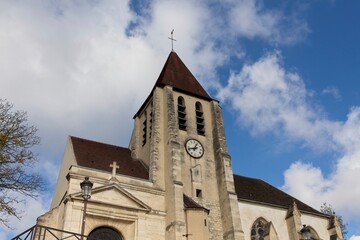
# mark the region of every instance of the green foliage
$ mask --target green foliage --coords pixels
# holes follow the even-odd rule
[[[7,224],[10,216],[20,217],[21,212],[16,208],[16,204],[20,202],[19,195],[31,197],[36,197],[39,191],[41,191],[43,185],[42,180],[39,174],[33,172],[31,168],[36,160],[36,156],[31,149],[34,146],[40,144],[40,139],[36,134],[38,129],[34,126],[28,125],[26,112],[22,111],[12,111],[13,105],[5,100],[0,99],[0,224],[4,224],[5,226],[10,227]]]
[[[347,228],[347,223],[344,222],[342,216],[336,214],[334,209],[331,204],[326,204],[328,203],[324,202],[320,209],[321,212],[331,216],[335,215],[337,219],[339,222],[343,237],[346,239],[345,237],[347,233],[346,226]]]

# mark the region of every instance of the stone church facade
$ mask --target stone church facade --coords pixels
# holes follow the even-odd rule
[[[80,233],[83,225],[85,234],[89,240],[218,240],[258,240],[263,239],[286,240],[298,240],[303,239],[300,232],[305,224],[311,229],[312,238],[338,240],[342,239],[338,221],[334,216],[327,216],[261,180],[233,174],[231,157],[228,153],[221,108],[218,102],[210,97],[175,52],[171,52],[150,94],[134,117],[134,128],[128,149],[121,147],[70,136],[67,143],[51,206],[51,210],[38,218],[37,224],[74,233]],[[86,212],[79,185],[87,176],[93,184],[91,197],[87,202]],[[58,233],[58,237],[65,238],[67,233]],[[46,239],[56,239],[48,235]]]

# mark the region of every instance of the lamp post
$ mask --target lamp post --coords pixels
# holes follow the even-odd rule
[[[304,240],[311,240],[311,238],[310,227],[305,225],[303,225],[303,227],[300,231],[302,235],[303,239]]]
[[[81,233],[81,240],[83,240],[85,224],[85,219],[87,207],[87,202],[91,197],[91,193],[93,185],[93,183],[88,179],[90,178],[86,176],[84,181],[80,183],[81,190],[82,192],[82,196],[84,200],[84,209],[82,222]]]

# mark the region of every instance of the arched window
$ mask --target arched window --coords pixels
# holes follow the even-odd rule
[[[264,240],[264,236],[269,232],[269,226],[268,222],[264,219],[262,218],[258,218],[254,223],[252,226],[251,231],[251,240]]]
[[[310,235],[311,239],[317,240],[315,239],[320,239],[317,233],[314,228],[311,227],[311,226],[307,226],[310,228]]]
[[[178,97],[178,121],[179,129],[184,130],[186,130],[186,109],[185,102],[183,97]]]
[[[205,134],[205,129],[204,116],[202,106],[200,102],[196,102],[195,107],[196,113],[196,117],[197,133],[203,135]]]
[[[113,229],[108,227],[99,227],[101,228],[97,228],[91,232],[88,236],[87,240],[121,240],[125,239],[121,236],[122,235]]]

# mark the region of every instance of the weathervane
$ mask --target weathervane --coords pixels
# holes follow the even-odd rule
[[[173,42],[177,40],[173,38],[174,28],[171,32],[171,37],[167,37],[171,40],[172,51],[174,51],[173,48]]]

